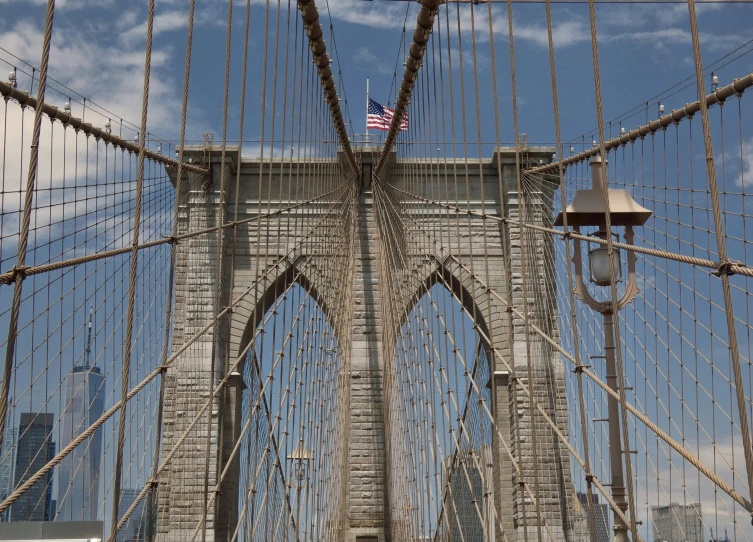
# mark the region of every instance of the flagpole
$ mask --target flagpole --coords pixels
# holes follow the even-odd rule
[[[369,79],[367,76],[366,81],[366,143],[369,144]]]

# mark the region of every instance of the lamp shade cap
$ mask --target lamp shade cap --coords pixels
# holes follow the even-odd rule
[[[310,450],[309,450],[303,446],[303,441],[299,440],[298,444],[297,444],[295,449],[288,455],[288,460],[294,460],[309,461],[314,459],[314,457]]]
[[[604,226],[606,222],[606,215],[603,192],[599,190],[578,190],[571,204],[566,209],[567,221],[569,226]],[[645,224],[652,215],[651,211],[643,207],[635,201],[626,189],[609,189],[610,222],[611,226],[639,226]],[[555,220],[554,226],[564,226],[563,214],[561,211]]]

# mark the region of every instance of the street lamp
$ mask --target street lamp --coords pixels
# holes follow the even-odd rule
[[[292,482],[291,476],[291,484],[295,485],[297,496],[296,526],[300,526],[301,504],[301,491],[308,486],[308,472],[309,462],[313,461],[314,457],[312,451],[304,447],[303,439],[299,439],[295,449],[286,457],[295,469],[295,482]]]
[[[611,276],[609,251],[605,242],[610,234],[615,241],[620,239],[616,232],[606,230],[607,211],[604,205],[604,194],[603,163],[601,156],[595,156],[590,163],[592,171],[592,190],[579,190],[566,210],[556,218],[555,225],[562,226],[566,215],[568,225],[579,235],[581,226],[597,227],[597,231],[589,236],[594,241],[588,241],[589,281],[599,287],[611,287],[614,282],[621,282],[622,263],[620,251],[613,247],[611,256],[616,277]],[[597,300],[590,293],[583,279],[581,240],[575,237],[572,260],[575,270],[574,294],[593,310],[603,314],[604,356],[606,362],[607,384],[615,392],[619,391],[615,357],[615,339],[613,323],[613,307],[611,299]],[[628,507],[626,499],[622,462],[622,453],[620,425],[620,403],[610,394],[608,400],[609,445],[611,472],[611,494],[616,505],[624,514]],[[653,213],[636,202],[626,189],[608,189],[610,225],[614,227],[624,227],[624,240],[629,245],[633,245],[633,226],[643,226]],[[627,251],[628,280],[621,297],[617,300],[616,311],[620,310],[632,301],[639,292],[635,271],[636,256],[634,251]],[[615,513],[614,530],[614,542],[629,542],[627,525]]]
[[[295,467],[296,486],[298,490],[305,488],[308,483],[308,463],[314,459],[312,452],[304,447],[302,438],[298,442],[296,447],[287,457]]]

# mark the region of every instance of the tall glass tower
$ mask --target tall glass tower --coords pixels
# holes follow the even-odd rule
[[[151,491],[137,506],[127,522],[116,536],[116,542],[142,542],[147,540],[148,534],[148,515],[152,505]],[[122,518],[133,503],[141,490],[137,489],[123,488],[121,492],[121,497],[119,503],[118,517]],[[156,533],[156,521],[153,532]]]
[[[102,453],[102,434],[100,428],[65,457],[58,468],[58,511],[57,521],[96,521],[99,505],[100,466]],[[97,420],[103,413],[105,396],[104,377],[99,367],[91,365],[92,310],[89,317],[87,343],[83,365],[75,365],[65,378],[65,408],[61,417],[62,426],[61,431],[62,446],[66,446]]]
[[[27,481],[54,457],[56,448],[52,438],[52,433],[54,426],[54,415],[50,413],[21,413],[18,434],[19,434],[14,477],[14,483],[16,487]],[[38,481],[11,506],[11,521],[50,521],[54,515],[54,502],[51,498],[53,471],[51,470]]]
[[[449,541],[484,542],[484,519],[485,511],[483,481],[479,467],[481,459],[477,450],[462,450],[457,453],[456,459],[449,455],[443,462],[443,483],[450,485],[450,491],[447,496],[445,504],[445,535],[440,539]]]
[[[5,500],[12,492],[14,480],[13,476],[15,459],[15,445],[16,433],[15,428],[12,423],[6,422],[5,434],[3,440],[2,449],[0,452],[0,499]],[[0,522],[6,522],[10,520],[10,508],[0,513]],[[9,404],[13,403],[11,397]]]

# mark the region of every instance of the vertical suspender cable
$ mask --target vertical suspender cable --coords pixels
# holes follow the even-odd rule
[[[564,244],[568,283],[568,297],[573,339],[573,356],[576,362],[576,375],[578,392],[579,414],[582,435],[583,457],[586,474],[587,498],[590,532],[593,540],[597,539],[591,472],[591,466],[587,427],[585,415],[585,402],[583,392],[583,385],[582,364],[580,356],[577,315],[575,309],[574,282],[571,263],[571,246],[566,237]],[[562,209],[566,209],[566,189],[564,183],[564,168],[562,164],[562,147],[556,72],[551,11],[551,0],[545,0],[549,51],[550,73],[552,91],[556,141],[556,149],[558,161],[558,174]],[[563,213],[563,228],[566,235],[569,231],[567,213]]]
[[[725,309],[729,338],[729,346],[735,382],[735,387],[747,475],[748,488],[753,502],[753,446],[747,413],[747,404],[742,373],[733,304],[729,278],[731,262],[728,258],[715,167],[713,149],[703,74],[703,70],[695,3],[695,0],[688,0],[688,6],[696,74],[696,80],[699,98],[705,149],[707,173],[711,195],[717,245],[720,264],[718,273],[721,281],[725,304]]]
[[[611,283],[611,313],[605,317],[611,320],[614,332],[615,352],[617,367],[617,382],[621,417],[623,454],[625,466],[625,478],[627,487],[630,527],[634,540],[639,539],[635,517],[635,507],[632,470],[632,463],[629,442],[629,428],[626,408],[625,378],[620,333],[618,306],[618,297],[615,262],[613,258],[613,241],[611,233],[611,215],[609,203],[608,176],[608,167],[603,167],[603,198],[605,213],[605,226]],[[589,9],[591,33],[592,57],[593,64],[600,156],[606,162],[606,153],[602,103],[594,0],[589,0]],[[609,348],[609,340],[608,336],[605,348]],[[616,465],[610,465],[610,469],[614,469]],[[605,328],[605,335],[610,332]],[[619,464],[617,468],[623,468]]]
[[[491,3],[487,2],[487,13],[489,29],[490,55],[494,112],[494,118],[499,120],[499,110],[493,25],[492,8]],[[510,265],[503,265],[505,285],[505,297],[508,332],[512,334],[514,329],[511,269]],[[512,407],[514,414],[514,429],[516,434],[520,435],[520,415],[518,411],[517,376],[515,368],[515,356],[514,347],[509,350],[511,372],[510,376],[513,384]],[[497,158],[497,170],[498,192],[501,214],[503,218],[508,216],[508,208],[504,192],[502,166],[501,160]],[[504,262],[510,262],[510,230],[508,221],[504,220],[500,222],[501,234],[502,256]],[[519,477],[523,487],[527,487],[525,479],[522,457],[522,444],[520,438],[516,438],[515,449],[517,456]],[[495,152],[501,152],[499,122],[494,122],[495,130]],[[497,367],[496,348],[491,347],[490,370]],[[521,511],[525,518],[525,497],[521,502]],[[495,408],[494,412],[498,412],[497,398],[492,400]],[[524,541],[528,539],[527,530],[524,530]],[[491,387],[496,397],[496,383]],[[495,446],[495,453],[499,446]],[[494,505],[498,507],[496,499]]]
[[[543,520],[540,502],[540,489],[537,434],[534,403],[535,384],[532,367],[532,352],[530,336],[530,314],[528,308],[528,299],[526,237],[523,226],[526,219],[527,205],[521,180],[520,145],[519,137],[517,103],[517,90],[515,68],[514,37],[512,13],[512,0],[507,0],[507,12],[508,25],[509,49],[511,68],[511,78],[513,123],[515,146],[515,159],[516,181],[518,196],[518,229],[521,254],[522,301],[524,317],[527,370],[529,392],[529,411],[532,434],[532,457],[534,476],[534,489],[536,497],[534,505],[536,510],[538,539],[543,538],[541,529]],[[524,533],[527,537],[528,526],[526,517],[523,522]],[[514,393],[517,393],[517,379]]]
[[[437,9],[439,4],[439,0],[422,0],[421,7],[417,16],[417,21],[413,36],[400,89],[396,98],[396,104],[389,131],[377,162],[373,169],[374,175],[378,175],[384,166],[398,135],[406,109],[410,101],[410,97],[417,78],[417,74],[422,62]]]
[[[8,397],[18,331],[18,324],[24,275],[26,254],[27,250],[32,209],[38,165],[39,145],[41,131],[42,107],[37,107],[35,112],[27,181],[25,192],[23,212],[18,244],[18,253],[17,262],[13,269],[15,277],[14,291],[11,307],[2,382],[2,387],[0,391],[0,449],[3,444],[8,407]],[[55,0],[49,0],[47,10],[37,97],[37,104],[43,104],[45,96],[55,4]]]
[[[206,534],[207,528],[206,521],[209,503],[210,449],[211,445],[213,409],[215,383],[216,359],[219,337],[219,317],[223,279],[222,265],[224,260],[223,256],[224,228],[220,227],[224,222],[225,206],[225,193],[226,167],[225,163],[227,143],[227,130],[232,30],[232,16],[233,4],[232,0],[228,0],[227,27],[223,109],[222,139],[220,169],[219,200],[216,211],[218,224],[216,245],[214,305],[213,329],[208,391],[210,405],[207,411],[207,423],[206,428],[204,478],[204,508],[202,512],[202,542],[206,541]],[[214,470],[214,476],[217,476],[217,466],[222,463],[219,455]],[[221,442],[218,437],[217,446],[221,448]],[[221,434],[218,427],[217,435]],[[216,514],[213,519],[216,523]]]
[[[189,8],[186,51],[181,118],[175,192],[175,198],[173,218],[172,237],[176,238],[178,231],[180,199],[182,190],[183,158],[187,113],[188,91],[190,72],[195,5],[195,0],[190,0]],[[154,516],[157,509],[157,491],[159,480],[155,478],[159,465],[162,431],[162,423],[166,381],[164,370],[160,378],[158,413],[154,455],[152,468],[153,484],[151,491],[151,502],[148,502],[149,507],[147,529],[147,542],[153,542]],[[172,307],[174,288],[174,278],[176,263],[177,244],[173,242],[170,249],[170,265],[166,303],[164,339],[161,358],[161,366],[164,367],[170,348],[169,343],[172,315]]]
[[[147,28],[141,123],[140,129],[136,192],[129,285],[123,364],[121,379],[121,405],[119,415],[118,438],[113,489],[112,528],[108,541],[114,542],[116,535],[115,527],[118,523],[118,519],[123,461],[123,452],[125,443],[127,400],[129,388],[129,378],[132,350],[134,309],[136,290],[136,281],[138,258],[138,253],[137,249],[141,216],[141,204],[143,188],[146,134],[153,31],[155,0],[149,0]]]

